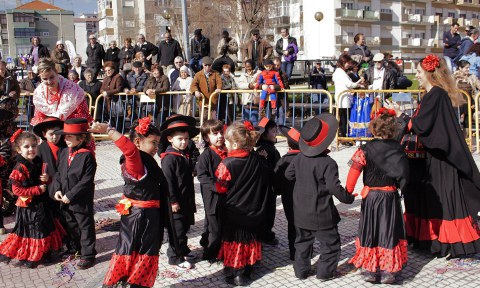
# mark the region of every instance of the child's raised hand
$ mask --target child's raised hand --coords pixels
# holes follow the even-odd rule
[[[105,123],[94,122],[88,130],[88,132],[103,134],[106,134],[107,129],[109,126],[109,124]]]
[[[180,205],[177,203],[175,203],[171,205],[172,209],[172,212],[175,213],[180,211]]]
[[[42,193],[43,193],[47,190],[47,186],[44,184],[43,184],[39,186]]]
[[[62,201],[62,198],[63,196],[61,191],[57,191],[56,193],[55,191],[54,198],[56,201]]]
[[[65,196],[67,195],[63,195],[62,200],[61,201],[65,204],[69,204],[70,202],[70,200]]]
[[[44,175],[43,173],[40,177],[40,181],[44,183],[47,183],[49,180],[49,175],[44,173]]]

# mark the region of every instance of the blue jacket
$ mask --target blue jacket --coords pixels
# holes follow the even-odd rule
[[[458,55],[452,60],[456,61],[460,60],[460,58],[468,52],[470,48],[474,43],[471,39],[470,37],[466,37],[461,40],[461,44],[460,46]]]
[[[470,53],[472,54],[468,54],[461,57],[460,60],[465,60],[469,62],[470,64],[470,68],[469,70],[470,74],[476,75],[478,78],[480,74],[479,72],[480,64],[480,56],[477,56],[476,53]]]

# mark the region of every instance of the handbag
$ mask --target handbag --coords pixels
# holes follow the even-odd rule
[[[404,135],[400,143],[404,150],[407,155],[408,158],[415,159],[423,159],[426,157],[426,153],[423,145],[420,141],[417,135],[413,134],[408,134]]]

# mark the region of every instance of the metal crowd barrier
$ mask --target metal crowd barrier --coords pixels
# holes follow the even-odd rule
[[[480,129],[479,131],[480,111],[479,107],[480,101],[480,92],[474,96],[475,108],[475,118],[474,116],[475,122],[475,134],[476,144],[475,142],[476,148],[476,153],[479,154],[480,154]]]
[[[281,101],[282,108],[277,109],[276,120],[277,124],[292,126],[301,128],[306,120],[310,117],[325,111],[333,112],[333,97],[329,91],[321,89],[291,89],[277,91],[277,108],[279,105],[278,101]],[[226,123],[230,121],[249,119],[256,125],[260,118],[260,112],[258,106],[252,103],[242,103],[242,93],[256,93],[254,102],[257,103],[260,96],[261,90],[220,90],[222,91],[212,93],[209,98],[207,119],[219,118]],[[271,117],[270,103],[266,102],[266,117]],[[229,104],[222,107],[220,107],[219,97],[225,97],[222,104]],[[322,103],[322,94],[328,98],[328,103]],[[318,103],[313,103],[314,96],[318,98]],[[301,111],[297,112],[298,108]],[[213,103],[215,99],[216,104]]]
[[[411,116],[414,109],[412,94],[417,94],[417,99],[420,99],[424,90],[407,90],[409,89],[402,90],[398,89],[394,90],[371,90],[360,89],[356,90],[346,90],[336,97],[336,103],[340,103],[344,97],[351,97],[351,95],[360,93],[371,94],[368,96],[374,99],[380,98],[382,102],[382,107],[385,99],[391,97],[400,99],[400,101],[395,101],[401,103],[400,107],[404,110],[408,109],[411,111],[406,113]],[[467,135],[465,139],[471,151],[472,149],[472,126],[471,103],[470,95],[462,90],[457,90],[466,98],[467,104]],[[340,142],[351,142],[372,140],[372,137],[339,136],[339,131],[337,131],[336,149]],[[350,122],[351,108],[347,108],[347,134],[349,134],[351,125]],[[336,105],[336,116],[338,121],[340,122],[340,114],[338,105]],[[408,97],[402,97],[401,93],[405,93],[408,94],[410,100],[407,100]],[[375,105],[371,108],[375,114]],[[476,101],[477,101],[480,94],[479,92]],[[478,126],[478,121],[476,121],[476,125]],[[476,109],[478,109],[478,105],[476,105]],[[460,114],[459,109],[457,114]],[[368,126],[364,127],[368,129]],[[478,132],[477,134],[477,140],[478,138]],[[460,115],[458,115],[459,119]],[[478,119],[478,112],[477,117]]]
[[[185,107],[176,98],[182,98],[189,92],[183,91],[172,91],[162,93],[161,103],[156,103],[156,98],[151,98],[143,92],[137,93],[119,93],[107,98],[103,95],[99,95],[95,102],[93,117],[95,121],[104,122],[108,122],[124,135],[127,132],[135,120],[147,116],[151,117],[152,120],[159,128],[163,121],[174,113],[182,114],[200,118],[200,126],[203,122],[204,113],[205,101],[203,96],[199,99],[192,94],[190,102],[183,102],[183,104],[190,104],[190,108],[186,105],[187,109],[180,110]],[[107,138],[107,135],[95,134],[95,139],[102,139]]]

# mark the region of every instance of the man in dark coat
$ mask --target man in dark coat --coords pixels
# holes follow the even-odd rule
[[[291,77],[295,61],[295,60],[286,59],[285,55],[286,56],[290,55],[294,52],[287,47],[291,44],[293,44],[298,47],[297,41],[295,37],[290,36],[288,28],[281,28],[281,38],[277,40],[275,48],[276,53],[281,57],[281,70],[287,74],[288,79],[292,78]]]
[[[151,69],[152,63],[152,57],[156,55],[157,55],[158,51],[157,47],[153,44],[152,43],[145,40],[145,36],[143,34],[139,34],[137,38],[138,41],[135,46],[135,53],[139,52],[143,52],[143,53],[145,57],[145,67],[149,70]]]
[[[355,60],[361,64],[364,63],[369,63],[371,60],[373,56],[372,52],[369,49],[365,44],[365,36],[363,33],[359,33],[354,36],[354,40],[355,44],[349,49],[349,52],[350,56],[359,55],[361,56],[357,58],[359,58],[360,61]]]
[[[383,90],[396,89],[397,81],[397,77],[396,70],[394,69],[384,61],[384,53],[376,53],[373,58],[374,65],[369,67],[364,75],[364,79],[369,83],[369,89],[379,90]]]
[[[444,48],[443,51],[444,57],[451,72],[455,71],[455,65],[453,61],[459,53],[459,48],[461,44],[461,37],[459,33],[458,34],[459,24],[455,21],[451,26],[450,30],[444,32],[443,37]]]
[[[93,69],[95,72],[95,77],[97,76],[100,71],[102,67],[102,62],[105,56],[105,51],[103,47],[100,43],[98,43],[96,38],[93,34],[89,36],[89,44],[87,47],[86,52],[88,59],[87,57],[86,65],[87,67]]]
[[[271,57],[273,52],[272,46],[265,40],[260,37],[258,29],[251,29],[251,39],[245,44],[243,56],[244,56],[244,61],[250,59],[253,61],[255,69],[259,68],[263,70],[263,61]]]
[[[166,76],[170,69],[172,69],[174,64],[174,59],[178,56],[183,58],[183,55],[181,47],[178,41],[172,38],[171,34],[168,32],[164,33],[165,40],[161,41],[158,48],[157,63],[160,63],[164,71],[164,73]]]
[[[117,42],[116,41],[112,41],[109,43],[109,47],[106,51],[105,58],[105,62],[107,61],[111,61],[115,63],[116,69],[118,72],[119,70],[120,59],[119,56],[120,50],[117,46]]]
[[[194,33],[194,38],[192,38],[190,43],[191,49],[191,54],[192,56],[190,60],[190,68],[196,73],[201,69],[202,65],[202,59],[207,56],[210,57],[210,40],[201,33],[203,29],[196,29]]]

